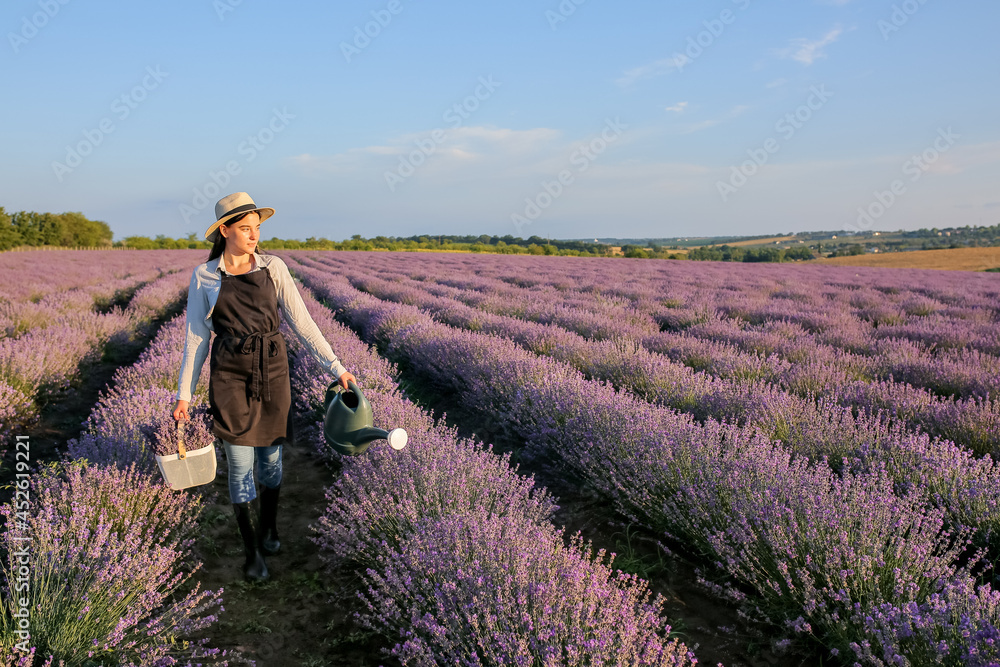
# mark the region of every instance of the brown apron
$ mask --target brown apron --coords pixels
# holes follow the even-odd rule
[[[277,294],[275,286],[266,267],[240,275],[223,274],[218,299],[211,316],[216,336],[212,346],[210,366],[209,401],[214,420],[213,433],[231,444],[258,447],[276,445],[293,439],[291,416],[291,395],[286,343],[278,328],[279,323]]]

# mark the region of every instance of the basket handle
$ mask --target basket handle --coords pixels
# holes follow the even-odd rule
[[[179,456],[179,459],[182,460],[186,458],[186,449],[184,443],[183,433],[183,428],[182,421],[178,419],[177,424],[177,440]]]

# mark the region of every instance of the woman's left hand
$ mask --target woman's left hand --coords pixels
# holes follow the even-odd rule
[[[348,382],[354,382],[355,384],[359,384],[356,378],[351,372],[346,372],[338,377],[338,382],[342,385],[344,389],[349,389]]]

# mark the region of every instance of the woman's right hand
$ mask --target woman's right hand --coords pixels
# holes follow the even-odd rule
[[[189,420],[188,409],[190,402],[185,400],[177,400],[172,414],[175,420],[179,421],[182,419]]]

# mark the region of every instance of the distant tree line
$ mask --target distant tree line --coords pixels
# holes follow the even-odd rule
[[[112,247],[112,231],[106,223],[87,219],[82,213],[74,212],[56,214],[21,211],[9,214],[0,206],[0,251],[22,246],[64,246]]]
[[[816,258],[813,251],[805,246],[797,246],[789,248],[781,248],[768,246],[762,247],[736,247],[727,245],[693,248],[688,253],[688,258],[694,260],[745,262],[778,262],[808,260]]]
[[[994,242],[987,245],[996,245],[995,241],[1000,241],[1000,225],[986,226],[971,226],[967,225],[963,227],[935,228],[928,229],[924,228],[914,231],[902,232],[901,236],[911,238],[936,238],[944,235],[974,240],[986,240]]]
[[[607,256],[611,254],[611,247],[604,244],[573,241],[550,240],[535,236],[525,239],[512,236],[488,236],[423,235],[406,237],[377,236],[369,239],[355,234],[350,239],[338,242],[323,238],[310,237],[305,240],[272,238],[267,240],[261,239],[261,247],[265,249],[278,250],[282,249],[396,251],[416,250],[513,254],[594,256]],[[168,248],[209,248],[207,243],[191,233],[184,239],[172,239],[161,235],[154,238],[135,236],[128,237],[113,245],[141,249]]]

